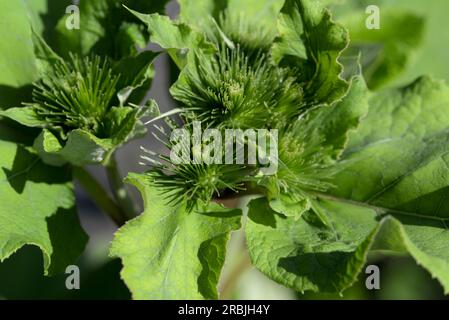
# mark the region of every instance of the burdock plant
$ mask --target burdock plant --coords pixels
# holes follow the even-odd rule
[[[46,273],[62,272],[82,251],[87,239],[76,218],[72,180],[76,178],[103,211],[120,226],[111,244],[110,255],[122,259],[121,277],[136,299],[202,299],[231,298],[239,268],[220,280],[230,234],[243,226],[242,261],[237,268],[252,265],[271,279],[298,292],[308,291],[342,293],[361,275],[370,252],[409,254],[449,291],[448,175],[449,89],[444,83],[423,76],[408,86],[375,92],[367,88],[385,84],[404,67],[407,50],[415,43],[392,27],[369,32],[349,18],[350,34],[318,0],[234,1],[202,1],[180,0],[180,16],[174,20],[161,14],[165,1],[80,0],[80,10],[87,28],[68,33],[61,19],[56,32],[56,44],[52,50],[36,32],[33,43],[34,88],[31,98],[0,112],[1,116],[38,129],[32,145],[7,141],[0,131],[0,232],[0,261],[25,244],[34,244],[43,250]],[[146,125],[158,124],[152,139],[162,142],[164,149],[141,148],[142,173],[128,173],[125,181],[137,187],[143,197],[144,211],[137,217],[135,201],[129,197],[113,155],[119,146],[146,133]],[[152,63],[157,54],[140,48],[147,37],[171,58],[176,79],[170,89],[175,104],[174,109],[158,116],[155,103],[144,99],[154,74]],[[114,199],[85,169],[90,163],[106,166]],[[360,42],[361,33],[376,43]],[[181,162],[171,155],[176,151],[184,155]],[[267,160],[276,169],[267,171]],[[195,134],[200,123],[200,138]],[[240,147],[228,150],[229,144]],[[187,135],[180,139],[179,130]]]
[[[244,129],[252,128],[275,127],[298,115],[305,107],[302,100],[302,88],[300,84],[295,82],[294,72],[287,68],[279,68],[270,63],[269,57],[261,52],[257,53],[252,62],[239,44],[228,46],[221,38],[217,45],[218,51],[210,56],[206,56],[201,52],[195,52],[192,58],[194,60],[183,72],[181,77],[171,90],[173,97],[180,102],[185,111],[185,115],[190,121],[199,120],[213,127],[236,128]]]
[[[86,57],[70,54],[69,60],[65,61],[50,49],[39,36],[35,34],[36,50],[42,50],[37,54],[46,54],[50,62],[42,70],[41,77],[34,85],[32,97],[33,101],[24,103],[24,107],[8,109],[1,114],[26,125],[43,128],[43,132],[36,140],[35,147],[50,164],[61,164],[67,162],[79,166],[98,163],[108,163],[110,156],[119,146],[133,138],[144,134],[146,130],[140,121],[142,117],[154,114],[156,106],[152,100],[143,107],[132,102],[132,92],[139,87],[139,81],[136,77],[143,79],[148,76],[144,69],[149,68],[155,54],[151,53],[143,53],[139,56],[112,63],[111,58],[94,55]],[[79,148],[85,149],[88,154],[79,154]],[[130,64],[136,64],[131,69]]]
[[[74,53],[69,53],[69,58],[65,60],[53,51],[38,34],[32,33],[36,54],[40,59],[38,63],[41,77],[33,84],[32,102],[24,102],[22,106],[1,111],[1,115],[16,121],[26,126],[42,128],[40,135],[35,139],[34,148],[47,164],[59,166],[67,164],[72,165],[74,174],[97,201],[102,208],[110,213],[113,219],[120,224],[135,216],[135,206],[131,200],[119,174],[114,154],[118,148],[132,139],[143,136],[146,130],[141,118],[157,114],[157,107],[153,99],[141,106],[141,88],[151,83],[153,72],[151,65],[157,54],[152,52],[145,52],[116,61],[109,57],[92,54],[84,57]],[[100,164],[106,167],[109,179],[118,205],[109,199],[108,193],[97,190],[100,186],[83,167],[91,164]]]

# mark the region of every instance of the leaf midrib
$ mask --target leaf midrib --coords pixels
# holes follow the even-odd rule
[[[389,208],[373,205],[368,203],[355,200],[349,199],[344,198],[323,193],[319,192],[309,192],[309,194],[316,196],[323,199],[335,201],[353,205],[370,209],[380,216],[386,214],[395,214],[431,220],[442,222],[449,221],[449,217],[447,218],[426,215],[424,214],[415,213],[397,209]]]

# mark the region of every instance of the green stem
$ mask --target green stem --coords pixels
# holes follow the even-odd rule
[[[73,167],[73,173],[74,177],[81,185],[84,189],[94,201],[100,209],[110,217],[118,226],[122,226],[126,221],[126,217],[119,206],[111,199],[109,195],[104,189],[98,181],[85,169],[80,167]]]
[[[127,220],[133,219],[137,216],[136,211],[133,200],[132,200],[120,174],[117,162],[114,155],[111,155],[107,164],[106,165],[106,170],[109,182],[114,195],[114,197],[124,213],[125,213]]]

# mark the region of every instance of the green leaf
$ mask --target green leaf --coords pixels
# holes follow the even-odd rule
[[[45,162],[51,165],[59,166],[68,162],[76,166],[81,166],[94,164],[107,163],[111,154],[118,148],[127,142],[135,138],[143,136],[146,132],[146,128],[139,120],[144,113],[148,111],[149,105],[142,108],[120,107],[113,107],[106,116],[104,120],[104,124],[105,130],[109,133],[107,138],[99,138],[85,130],[79,129],[73,130],[68,133],[66,140],[63,145],[51,130],[44,129],[40,135],[35,140],[34,147]]]
[[[38,79],[42,73],[48,70],[56,61],[60,59],[45,42],[40,35],[37,34],[35,30],[32,30],[30,37],[33,47],[34,53],[31,58],[34,64],[34,73],[28,75],[29,77],[27,83],[23,86],[16,88],[8,86],[4,86],[0,84],[0,113],[1,109],[16,108],[22,107],[23,102],[32,100],[32,91],[33,89],[32,82]],[[4,115],[6,117],[15,118],[16,111],[12,111]],[[29,118],[29,112],[27,110],[25,115],[16,115],[20,118]],[[18,120],[16,121],[20,122],[22,121]]]
[[[313,109],[300,120],[302,128],[305,132],[302,143],[308,143],[305,147],[310,149],[306,150],[306,154],[311,154],[313,149],[324,148],[329,152],[325,155],[329,158],[323,162],[331,162],[339,158],[345,148],[348,141],[348,136],[350,132],[358,127],[361,119],[368,111],[368,99],[370,96],[365,83],[361,77],[355,77],[351,80],[349,89],[342,100],[338,101],[331,105]],[[315,139],[315,136],[322,138]]]
[[[55,43],[55,29],[59,19],[64,15],[68,6],[72,5],[72,0],[19,0],[23,2],[27,10],[27,14],[33,29],[41,36],[45,39],[45,41],[53,46]]]
[[[110,138],[101,140],[110,140],[111,142],[116,148],[133,139],[142,137],[146,134],[147,130],[143,123],[139,120],[143,117],[152,115],[158,112],[157,106],[154,100],[149,100],[147,104],[143,106],[123,107],[113,107],[107,115],[105,119],[105,129],[109,134]]]
[[[31,58],[34,63],[34,73],[27,76],[30,76],[27,84],[19,88],[15,88],[7,86],[0,86],[0,109],[4,108],[8,108],[22,106],[23,101],[30,101],[32,97],[32,87],[31,83],[39,78],[40,74],[45,71],[60,58],[53,51],[45,42],[39,34],[34,30],[32,30],[30,37],[33,46],[34,54]]]
[[[211,18],[218,20],[221,13],[226,9],[228,4],[228,0],[198,0],[194,2],[187,0],[179,0],[180,9],[179,20],[195,27],[199,30],[204,30],[213,26]]]
[[[272,200],[268,201],[271,209],[288,217],[293,217],[298,220],[302,215],[310,209],[310,203],[307,198],[295,196],[291,196],[284,193],[277,194]]]
[[[144,27],[122,6],[128,6],[134,9],[150,13],[163,11],[167,1],[149,1],[127,0],[81,0],[79,6],[81,21],[80,29],[70,30],[66,28],[66,21],[67,17],[63,17],[59,22],[57,28],[58,51],[62,56],[67,57],[69,52],[77,53],[83,55],[91,53],[110,56],[117,60],[130,55],[136,55],[138,52],[136,44],[140,45],[142,49],[146,45],[148,36]]]
[[[408,12],[389,9],[382,9],[381,14],[381,25],[380,29],[368,29],[365,24],[367,17],[358,10],[351,14],[339,19],[349,30],[351,41],[350,47],[345,53],[341,60],[347,65],[346,72],[351,73],[353,68],[358,68],[359,62],[354,59],[360,53],[363,72],[366,80],[370,88],[377,89],[385,85],[399,75],[416,61],[416,52],[423,40],[424,34],[424,18]],[[410,26],[407,29],[403,28],[404,25]]]
[[[446,295],[449,294],[449,279],[447,272],[449,265],[449,258],[448,249],[449,238],[447,230],[447,223],[448,219],[432,219],[432,217],[420,217],[407,214],[403,215],[399,213],[392,215],[396,218],[389,218],[384,224],[377,236],[376,241],[373,245],[373,250],[390,250],[398,252],[406,252],[413,257],[417,264],[428,270],[431,276],[439,281],[443,288]]]
[[[25,128],[17,123],[9,119],[5,118],[0,118],[0,140],[12,142],[17,143],[28,146],[32,145],[36,136],[39,134],[39,130],[32,128]]]
[[[121,258],[124,266],[121,275],[133,294],[134,299],[217,299],[217,284],[221,269],[224,263],[227,242],[231,231],[239,229],[241,216],[240,210],[226,209],[216,204],[211,204],[205,212],[194,211],[190,212],[186,211],[184,204],[176,207],[167,206],[165,198],[161,191],[152,186],[152,178],[148,175],[130,174],[127,181],[132,183],[141,191],[145,204],[145,210],[143,215],[129,222],[116,233],[111,249],[111,255]]]
[[[313,200],[313,209],[326,219],[330,225],[326,226],[311,213],[305,214],[303,219],[297,220],[291,217],[284,217],[268,208],[266,199],[259,199],[260,203],[249,204],[254,207],[247,226],[248,245],[254,264],[271,278],[287,286],[299,291],[309,290],[323,292],[342,292],[353,284],[365,263],[368,252],[379,250],[385,252],[407,253],[414,258],[417,263],[427,269],[432,276],[442,284],[446,294],[449,293],[447,271],[449,266],[447,250],[449,240],[445,218],[422,217],[412,212],[393,210],[337,198],[321,199]]]
[[[65,168],[57,168],[45,166],[38,157],[27,149],[13,143],[0,141],[0,219],[2,223],[0,230],[0,260],[2,261],[26,244],[38,246],[42,250],[44,258],[44,269],[46,274],[53,274],[65,270],[66,266],[73,263],[83,250],[87,241],[87,237],[81,227],[76,213],[74,192],[70,172]]]
[[[287,0],[280,14],[278,24],[279,37],[273,46],[272,51],[273,58],[276,62],[297,68],[300,73],[299,80],[307,84],[304,90],[310,100],[317,103],[324,102],[330,103],[342,97],[347,89],[347,84],[340,76],[343,70],[338,60],[341,53],[347,46],[349,42],[347,31],[344,27],[332,21],[330,12],[317,1],[305,0]]]
[[[55,166],[60,166],[64,165],[68,162],[76,166],[80,166],[96,164],[104,162],[108,160],[110,154],[106,151],[112,149],[112,145],[102,141],[90,133],[80,129],[71,131],[64,146],[60,142],[56,136],[51,131],[44,129],[34,142],[34,147],[45,163]]]
[[[310,191],[308,195],[314,219],[310,219],[310,214],[306,214],[297,222],[292,218],[284,218],[277,213],[269,220],[271,228],[263,227],[257,217],[252,219],[256,225],[249,224],[247,233],[253,244],[249,246],[257,267],[279,282],[283,276],[287,279],[283,283],[298,290],[331,290],[342,291],[350,285],[360,271],[368,249],[394,251],[409,254],[444,286],[445,292],[449,294],[449,279],[447,271],[449,266],[449,236],[447,224],[449,220],[449,203],[446,196],[449,189],[449,173],[448,169],[449,151],[449,87],[443,83],[423,77],[406,88],[387,91],[370,97],[370,111],[361,123],[359,130],[350,134],[348,146],[336,167],[337,173],[330,182],[335,186],[327,191]],[[325,279],[329,285],[320,282],[310,270],[311,261],[316,261],[325,266],[331,263],[340,267]],[[275,255],[268,246],[279,233],[283,238],[275,242],[280,248],[276,259],[269,260]],[[272,226],[277,224],[294,230],[281,232]],[[292,263],[282,266],[283,259],[292,257]],[[304,254],[312,250],[311,260],[304,259]],[[264,245],[256,242],[260,238],[267,239]],[[261,208],[255,208],[254,213],[262,212]],[[267,258],[258,258],[263,253]],[[264,232],[258,235],[252,232]],[[292,268],[286,273],[285,268]]]
[[[370,100],[370,110],[357,132],[351,135],[348,146],[343,156],[348,167],[334,178],[337,186],[335,193],[339,195],[350,196],[355,200],[368,201],[376,201],[382,197],[384,193],[389,194],[407,178],[414,175],[416,171],[440,159],[447,151],[449,147],[447,143],[449,126],[449,89],[443,81],[436,81],[425,77],[404,88],[386,91],[372,96]],[[417,190],[408,194],[409,197],[421,191]],[[429,175],[429,179],[436,183],[435,178]]]
[[[445,200],[449,185],[448,165],[449,153],[449,89],[445,82],[422,78],[411,85],[399,90],[388,91],[372,98],[370,102],[371,110],[357,134],[352,137],[344,158],[349,164],[335,179],[336,188],[333,192],[334,196],[380,208],[390,213],[402,224],[408,250],[431,274],[439,279],[448,293],[449,289],[448,273],[441,268],[449,266],[449,256],[446,249],[449,243],[446,222],[449,218],[449,203]]]
[[[377,5],[380,9],[381,17],[380,15],[381,29],[374,32],[377,34],[383,33],[384,28],[391,30],[390,37],[394,37],[402,50],[404,44],[400,36],[407,40],[410,44],[421,38],[419,47],[414,47],[409,53],[406,58],[408,62],[403,71],[395,79],[391,79],[390,86],[402,86],[408,84],[423,75],[432,75],[438,78],[449,80],[449,68],[447,62],[447,55],[449,40],[449,21],[446,13],[449,9],[449,2],[437,0],[429,0],[425,1],[417,0],[397,0],[393,1],[383,0],[352,0],[338,1],[333,0],[336,5],[331,7],[333,12],[342,12],[337,16],[342,18],[342,23],[348,17],[356,15],[360,17],[369,17],[364,11],[368,5]],[[398,28],[394,31],[388,27],[397,24],[392,19],[391,21],[389,12],[401,12],[415,18],[408,19],[407,26],[409,32],[405,33],[403,28],[404,24],[398,24]],[[392,47],[388,38],[378,38],[382,45]],[[379,59],[388,59],[389,53]],[[424,30],[420,30],[422,22],[424,20]],[[411,23],[415,21],[417,25]],[[351,34],[351,42],[353,38]]]
[[[379,227],[376,214],[364,208],[321,200],[314,203],[314,210],[319,209],[331,226],[324,225],[314,212],[310,211],[298,220],[278,214],[270,208],[268,201],[264,197],[250,201],[246,229],[246,238],[252,262],[258,269],[277,282],[301,292],[309,290],[323,292],[340,292],[353,284],[365,262],[367,252]]]
[[[31,39],[31,28],[27,16],[27,12],[23,1],[0,0],[0,12],[2,12],[2,18],[0,22],[0,86],[5,86],[20,87],[30,83],[36,79],[36,67],[34,63],[33,45]]]
[[[214,46],[208,42],[203,34],[194,30],[188,25],[184,23],[172,21],[169,17],[156,14],[144,14],[131,10],[129,11],[147,25],[150,35],[151,42],[155,43],[166,49],[179,68],[185,67],[188,50],[199,49],[210,53],[215,51]]]

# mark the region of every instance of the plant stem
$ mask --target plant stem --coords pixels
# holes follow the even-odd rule
[[[252,264],[248,252],[243,247],[239,252],[243,255],[239,258],[240,260],[233,266],[232,270],[226,279],[221,289],[220,300],[231,300],[237,285],[240,278],[247,270],[251,268]]]
[[[73,173],[74,177],[81,185],[84,189],[94,201],[100,209],[110,217],[118,226],[122,226],[126,222],[127,218],[118,205],[111,199],[109,195],[104,189],[98,181],[85,169],[80,167],[73,167]]]
[[[120,174],[117,162],[113,153],[109,159],[108,163],[106,165],[106,170],[110,186],[113,192],[114,197],[124,213],[128,221],[129,220],[134,218],[137,216],[136,211],[133,200],[131,198]]]

